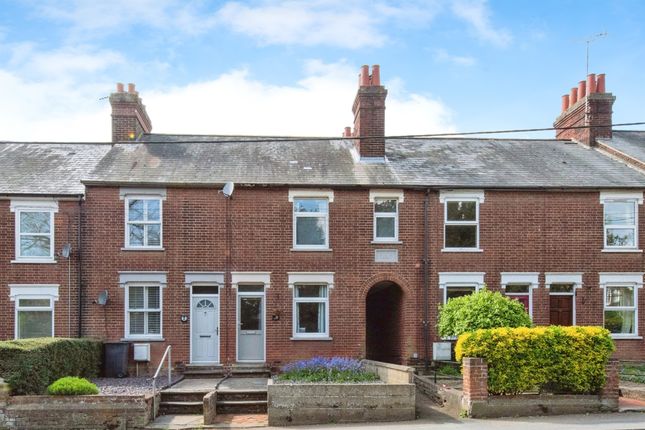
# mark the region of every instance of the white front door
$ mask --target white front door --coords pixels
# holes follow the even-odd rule
[[[219,361],[219,303],[218,296],[192,296],[192,362],[201,363],[214,363]]]

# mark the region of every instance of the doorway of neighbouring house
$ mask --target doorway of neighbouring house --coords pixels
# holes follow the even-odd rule
[[[392,282],[386,281],[375,284],[368,292],[366,299],[366,359],[401,364],[403,356],[403,334],[402,330],[403,324],[403,292],[400,286]]]

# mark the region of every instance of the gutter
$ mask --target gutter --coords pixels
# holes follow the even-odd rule
[[[426,372],[429,366],[429,294],[429,220],[429,198],[430,190],[429,188],[425,190],[424,207],[424,220],[423,261],[423,277],[424,299],[423,304],[424,310],[423,312],[424,316],[422,324],[423,324],[424,352],[424,364]]]
[[[83,244],[82,235],[83,209],[82,200],[79,199],[78,204],[78,218],[77,247],[78,251],[77,262],[77,284],[78,292],[77,290],[78,300],[78,337],[81,338],[83,333],[83,326],[82,322],[83,314],[83,308],[82,279],[83,261],[82,257],[83,253],[82,246]]]

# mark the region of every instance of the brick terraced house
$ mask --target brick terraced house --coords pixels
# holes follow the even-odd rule
[[[174,364],[280,363],[317,354],[365,357],[392,362],[410,362],[432,356],[433,343],[440,341],[436,329],[438,306],[450,298],[472,293],[485,285],[523,302],[536,324],[604,325],[615,335],[618,357],[645,359],[645,296],[643,292],[645,223],[643,166],[610,150],[634,155],[621,146],[627,141],[637,155],[645,149],[645,132],[614,132],[610,126],[614,97],[605,91],[605,75],[591,76],[563,100],[562,112],[555,122],[557,139],[385,138],[385,88],[380,84],[379,67],[362,67],[354,107],[355,123],[337,139],[152,134],[151,122],[133,84],[111,94],[113,143],[101,144],[0,143],[0,307],[0,339],[40,336],[88,336],[149,346],[155,367],[167,345],[172,345]]]

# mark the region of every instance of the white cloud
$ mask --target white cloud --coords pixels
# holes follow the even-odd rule
[[[356,91],[358,68],[343,62],[330,64],[310,60],[304,67],[305,77],[293,85],[273,85],[254,78],[249,70],[233,70],[209,80],[162,90],[155,90],[138,87],[153,123],[153,131],[170,133],[249,134],[340,136],[343,127],[352,125],[353,119],[351,108]],[[0,91],[3,95],[3,101],[0,105],[0,140],[81,141],[106,141],[110,139],[110,114],[108,101],[98,99],[112,90],[113,83],[102,80],[90,85],[79,85],[60,79],[38,82],[25,80],[10,72],[0,69]],[[409,93],[403,90],[403,83],[399,79],[384,80],[390,91],[387,101],[386,122],[386,134],[428,133],[455,130],[450,111],[443,103],[427,95]]]
[[[461,66],[473,66],[476,62],[475,58],[470,56],[465,56],[453,55],[449,53],[443,49],[437,49],[435,52],[435,59],[439,62],[445,63],[449,63]]]
[[[454,0],[452,4],[452,10],[455,15],[469,24],[478,38],[486,42],[502,47],[506,47],[511,43],[512,39],[511,33],[507,29],[495,27],[491,21],[491,12],[488,6],[487,0]]]

